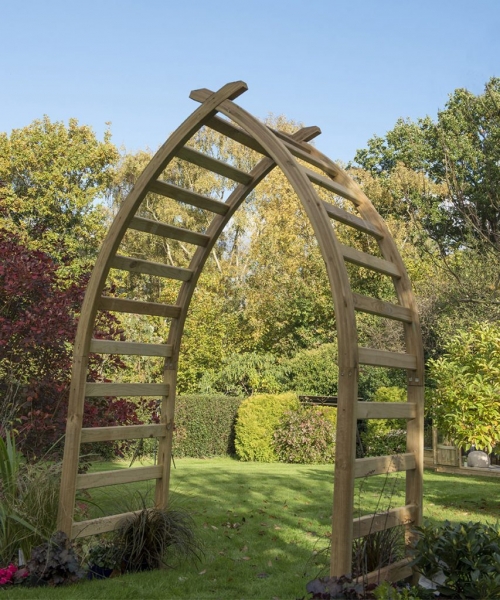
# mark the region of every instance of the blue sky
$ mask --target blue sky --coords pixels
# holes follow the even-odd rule
[[[77,2],[70,0],[2,0],[0,44],[0,131],[9,132],[47,114],[54,121],[73,117],[90,126],[101,136],[107,121],[111,122],[114,143],[131,151],[148,148],[155,150],[197,105],[188,98],[190,90],[202,87],[216,89],[229,81],[244,80],[250,88],[237,102],[256,116],[264,119],[268,113],[283,114],[306,125],[319,125],[323,132],[315,144],[334,160],[349,161],[373,134],[384,135],[399,117],[416,118],[437,113],[453,90],[461,86],[479,94],[490,77],[500,75],[500,0],[206,0],[109,0]]]

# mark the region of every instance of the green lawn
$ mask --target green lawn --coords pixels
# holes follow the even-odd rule
[[[332,466],[243,463],[226,458],[208,460],[178,459],[172,477],[174,504],[188,510],[194,518],[206,552],[200,564],[185,564],[173,570],[129,575],[100,582],[88,582],[62,589],[23,589],[9,590],[4,597],[37,599],[75,598],[157,599],[294,599],[305,595],[305,583],[322,571],[327,573],[327,538],[330,528],[333,470]],[[494,523],[500,518],[499,479],[463,477],[425,472],[425,517],[437,522],[447,519],[453,521],[470,520]],[[356,493],[356,505],[361,505],[364,513],[386,509],[390,501],[395,506],[404,504],[404,477],[392,476],[388,478],[380,476],[362,482],[362,491]],[[125,488],[103,488],[93,491],[92,498],[106,513],[130,510],[133,499],[132,487],[145,493],[148,485],[136,484]],[[99,469],[111,469],[110,463],[99,465]],[[113,464],[117,469],[125,465]]]

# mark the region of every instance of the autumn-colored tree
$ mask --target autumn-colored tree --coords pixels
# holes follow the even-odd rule
[[[46,116],[24,128],[0,134],[0,224],[3,228],[16,233],[27,247],[49,253],[52,258],[77,274],[83,272],[96,254],[105,231],[106,212],[100,200],[107,194],[113,173],[113,167],[118,158],[118,151],[111,141],[109,132],[105,133],[103,141],[99,141],[90,127],[79,124],[76,119],[70,119],[67,126],[61,122],[53,122]]]
[[[72,345],[76,331],[77,318],[88,278],[85,274],[76,281],[66,281],[58,272],[59,268],[48,254],[35,250],[28,250],[12,232],[0,229],[0,431],[16,429],[20,446],[28,456],[38,456],[52,446],[64,433],[71,368]],[[110,425],[125,422],[137,422],[136,406],[124,400],[97,399],[86,403],[84,421],[86,425]],[[123,368],[119,358],[111,356],[105,359],[102,355],[90,355],[89,379],[95,381],[104,380],[108,374]],[[100,338],[120,339],[122,331],[117,320],[108,313],[102,313],[93,336]]]

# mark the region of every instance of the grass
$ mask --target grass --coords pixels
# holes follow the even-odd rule
[[[26,589],[22,587],[4,592],[5,598],[26,599],[140,599],[274,599],[287,600],[302,597],[305,593],[305,584],[321,571],[327,572],[327,553],[321,551],[327,547],[330,530],[333,466],[243,463],[227,458],[205,460],[195,459],[178,459],[172,475],[174,506],[188,510],[195,520],[205,553],[199,564],[181,564],[177,569],[140,573],[103,581],[83,582],[73,587],[54,589]],[[469,520],[494,523],[500,519],[499,479],[465,477],[425,472],[424,516],[434,522]],[[388,480],[382,476],[370,478],[363,483],[362,494],[363,514],[385,509],[392,494],[392,505],[404,504],[404,478],[391,475]],[[125,488],[111,487],[92,491],[92,499],[107,513],[130,510],[135,488],[143,493],[147,484],[133,484]],[[101,470],[126,467],[125,463],[101,463],[94,468]]]

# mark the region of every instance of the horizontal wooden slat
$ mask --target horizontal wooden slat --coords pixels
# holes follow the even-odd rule
[[[368,297],[353,292],[353,300],[355,309],[367,313],[391,319],[410,323],[413,321],[411,312],[408,308],[388,302]]]
[[[162,465],[155,465],[146,467],[128,468],[117,470],[96,472],[77,475],[76,486],[76,490],[87,489],[91,489],[99,487],[137,482],[160,478],[162,474],[163,469]]]
[[[400,525],[414,522],[417,512],[417,506],[410,504],[403,507],[390,509],[381,514],[369,515],[359,518],[353,520],[353,538],[359,538],[378,531],[382,531]]]
[[[313,166],[314,166],[327,173],[332,173],[332,166],[326,163],[320,158],[309,153],[306,145],[299,148],[291,144],[289,140],[283,140],[285,145],[293,156]],[[361,200],[358,200],[357,195],[351,191],[347,191],[347,188],[343,188],[350,196],[343,196],[350,200],[356,205],[360,204]]]
[[[268,157],[269,155],[266,150],[252,137],[238,127],[219,117],[215,116],[207,122],[208,126],[218,132]],[[282,140],[293,155],[307,163],[325,171],[329,171],[329,166],[316,156],[311,156],[306,149],[301,143],[289,139],[284,133],[274,131]],[[202,102],[206,98],[197,93],[197,97],[191,96],[192,99]]]
[[[395,582],[401,581],[413,574],[412,567],[408,565],[412,559],[410,558],[404,558],[385,567],[378,569],[367,574],[364,574],[356,579],[356,582],[365,584],[370,584],[374,583],[377,584],[384,581]]]
[[[129,228],[139,231],[149,233],[167,238],[172,239],[199,246],[207,246],[210,239],[207,235],[191,231],[186,229],[173,226],[160,222],[140,217],[134,217],[130,223]]]
[[[86,383],[85,396],[88,397],[126,396],[167,396],[169,392],[169,388],[168,384],[156,384],[134,383]]]
[[[132,516],[141,511],[134,511],[125,513],[107,516],[73,523],[71,535],[72,539],[81,538],[108,532],[115,530],[119,526],[121,521]]]
[[[111,262],[111,268],[114,268],[136,273],[146,274],[178,280],[185,281],[189,281],[192,275],[192,271],[183,268],[166,265],[149,261],[116,255]]]
[[[325,201],[323,204],[329,217],[333,218],[337,221],[354,228],[357,230],[368,234],[379,240],[383,238],[383,236],[375,226],[368,221],[366,221],[344,210]]]
[[[405,453],[396,455],[361,458],[355,459],[354,478],[363,478],[363,477],[415,469],[416,464],[415,455],[412,453]]]
[[[266,156],[269,156],[268,152],[252,137],[240,128],[233,125],[220,117],[214,116],[206,123],[206,125],[224,135]],[[300,142],[290,139],[288,135],[278,131],[273,130],[276,136],[280,138],[292,154],[296,157],[326,172],[331,171],[331,167],[318,157],[309,154],[307,147]],[[203,89],[192,91],[189,98],[199,102],[203,102],[213,93],[209,90]],[[319,128],[311,128],[315,130]]]
[[[177,156],[182,159],[235,181],[242,184],[247,185],[252,181],[252,177],[248,174],[228,164],[215,159],[188,147],[185,146],[177,151]]]
[[[392,352],[381,350],[360,347],[358,350],[359,354],[359,360],[360,364],[392,368],[399,368],[412,370],[416,370],[416,356],[408,354]]]
[[[311,182],[348,200],[359,206],[359,201],[356,195],[345,187],[331,179],[317,173],[307,168],[303,167],[306,174]],[[380,236],[380,231],[376,233]]]
[[[176,200],[217,214],[224,215],[228,212],[229,208],[226,204],[208,197],[169,183],[157,180],[150,183],[149,188],[150,191]]]
[[[360,251],[348,246],[341,244],[341,251],[346,261],[372,270],[390,276],[399,278],[400,274],[396,265],[388,261]]]
[[[396,403],[378,402],[357,402],[357,419],[411,419],[416,418],[416,404],[409,402]]]
[[[122,440],[150,438],[157,437],[164,437],[166,434],[166,424],[148,424],[144,425],[115,426],[105,427],[81,428],[81,443],[87,443]]]
[[[162,317],[167,318],[178,318],[181,310],[180,306],[132,300],[124,298],[115,298],[107,296],[102,296],[99,303],[99,308],[102,310],[124,313],[137,314]]]
[[[205,124],[210,128],[257,152],[266,156],[269,156],[266,150],[255,139],[240,128],[219,117],[214,116]],[[195,100],[200,101],[204,101],[199,99],[191,94],[190,97]],[[198,93],[201,90],[197,90]]]
[[[170,357],[172,354],[172,346],[163,344],[152,344],[102,340],[96,339],[92,339],[90,343],[90,352],[106,354],[115,354],[128,355],[147,356]]]

